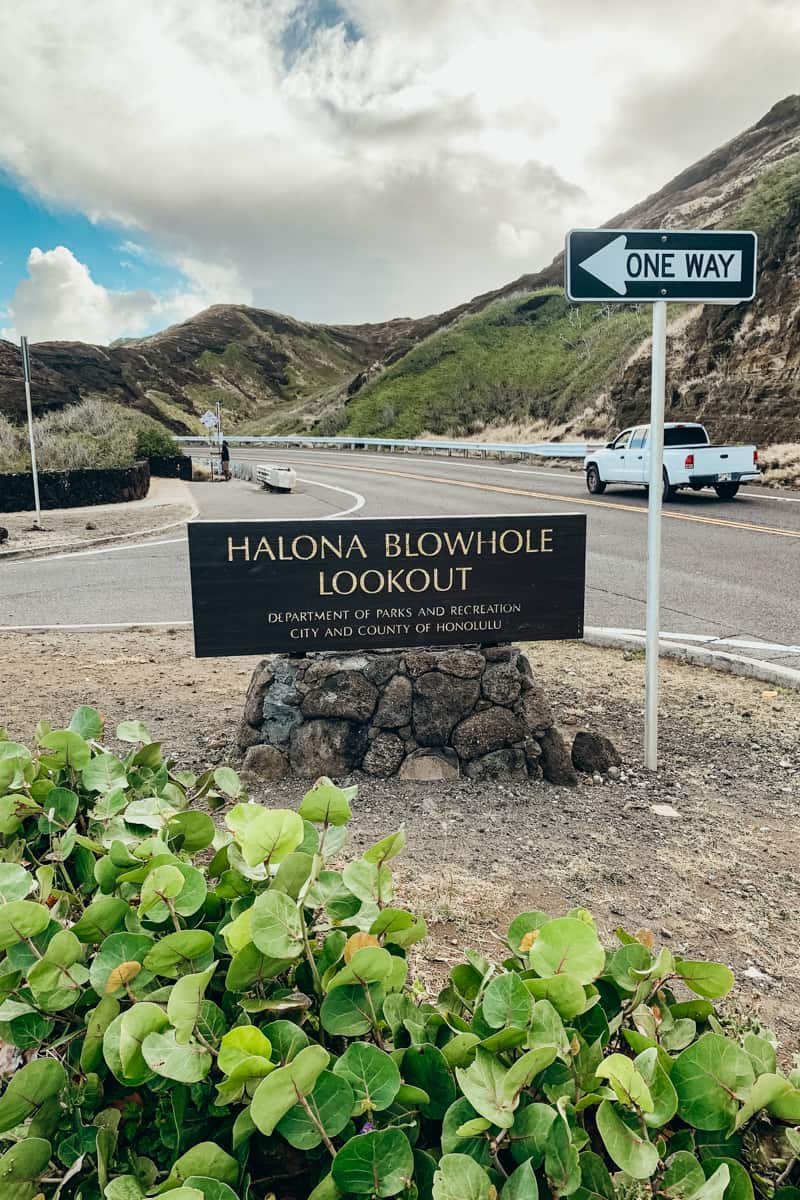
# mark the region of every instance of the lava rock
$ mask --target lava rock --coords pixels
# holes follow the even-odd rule
[[[436,654],[436,668],[442,673],[462,678],[477,678],[482,674],[485,668],[485,660],[483,654],[477,651],[458,648],[440,651]]]
[[[479,696],[479,682],[473,679],[462,679],[436,671],[429,671],[416,680],[413,699],[413,725],[415,738],[421,746],[439,746],[447,743],[449,736],[459,720],[472,710]]]
[[[473,759],[522,740],[525,732],[518,717],[508,709],[500,707],[493,707],[484,711],[475,713],[464,720],[454,730],[451,741],[454,748],[462,759]]]
[[[1,544],[7,541],[9,536],[7,528],[0,526],[0,544]]]
[[[511,706],[516,702],[520,695],[521,687],[520,675],[515,665],[509,662],[500,662],[486,667],[481,680],[481,687],[483,695],[494,703]]]
[[[251,746],[247,751],[243,764],[243,771],[262,780],[273,782],[285,778],[289,771],[289,764],[285,755],[274,746],[262,744]]]
[[[263,711],[262,740],[277,745],[284,743],[289,739],[293,729],[302,722],[302,714],[297,707],[267,697],[263,704]]]
[[[237,728],[236,741],[238,746],[244,750],[259,743],[260,741],[260,732],[245,720],[241,720]]]
[[[371,743],[363,759],[362,768],[365,773],[380,777],[388,777],[395,774],[403,760],[405,753],[405,749],[402,739],[394,733],[381,732]]]
[[[372,683],[380,687],[390,680],[393,675],[398,672],[400,665],[400,657],[397,653],[374,651],[374,656],[363,670],[364,676]]]
[[[554,717],[549,704],[542,689],[534,686],[524,694],[518,711],[530,730],[545,730],[551,728],[554,724]]]
[[[373,725],[383,728],[397,728],[406,726],[410,723],[412,715],[412,687],[411,680],[405,675],[396,674],[386,683],[378,704],[373,720]]]
[[[264,659],[257,667],[252,675],[246,696],[243,716],[246,721],[253,725],[259,724],[263,716],[263,703],[265,690],[273,680],[274,674],[270,660]]]
[[[408,755],[404,760],[399,771],[399,778],[404,780],[421,781],[435,781],[455,779],[459,777],[459,767],[457,755],[447,748],[432,749],[422,748]]]
[[[363,655],[344,656],[337,655],[333,656],[321,656],[306,667],[304,682],[310,686],[340,672],[364,672],[369,666],[369,659]]]
[[[472,760],[466,765],[465,774],[468,778],[476,780],[525,779],[528,773],[525,754],[520,748],[507,748],[494,751],[481,757]]]
[[[544,778],[550,783],[567,786],[575,786],[578,782],[578,776],[572,761],[570,751],[559,731],[553,727],[546,731],[539,740],[541,748],[541,765]]]
[[[372,715],[375,709],[378,697],[378,689],[356,670],[349,670],[339,672],[323,679],[319,685],[308,692],[302,701],[302,712],[305,717],[334,717],[358,721],[367,721]]]
[[[367,744],[366,729],[349,721],[332,719],[321,719],[306,722],[295,729],[292,734],[289,755],[292,768],[299,776],[314,777],[325,775],[336,777],[346,774],[359,764]]]
[[[577,770],[590,775],[607,773],[610,767],[619,768],[623,760],[613,743],[607,738],[597,733],[585,731],[581,731],[576,734],[572,747],[571,756],[573,765]]]

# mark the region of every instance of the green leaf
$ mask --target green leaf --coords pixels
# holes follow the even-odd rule
[[[440,1160],[433,1181],[433,1200],[494,1200],[495,1190],[486,1171],[472,1159],[462,1154],[444,1154]]]
[[[106,1031],[111,1023],[120,1013],[120,1004],[113,996],[105,996],[98,1004],[86,1017],[87,1030],[81,1050],[80,1061],[81,1070],[85,1073],[96,1071],[103,1059],[103,1039]]]
[[[103,1192],[105,1200],[142,1200],[144,1193],[141,1185],[135,1175],[122,1175],[114,1178],[107,1184]]]
[[[157,923],[168,919],[170,914],[169,901],[174,901],[183,888],[185,880],[177,865],[164,865],[152,869],[142,883],[139,907],[139,915]]]
[[[738,1097],[745,1094],[755,1081],[750,1059],[734,1041],[716,1034],[706,1034],[677,1057],[670,1078],[678,1096],[678,1113],[685,1122],[695,1128],[706,1130],[721,1130],[734,1121],[739,1106]]]
[[[230,767],[223,766],[217,768],[214,772],[214,782],[217,788],[230,798],[234,799],[241,795],[242,791],[242,785],[238,774]]]
[[[557,1055],[557,1048],[553,1046],[540,1046],[525,1053],[518,1058],[506,1072],[501,1085],[501,1092],[504,1098],[513,1104],[517,1102],[519,1094],[524,1088],[528,1087],[534,1078],[553,1063]]]
[[[406,844],[405,830],[401,826],[399,830],[383,838],[364,853],[363,857],[367,862],[381,864],[394,858],[402,851]]]
[[[82,916],[72,927],[72,931],[81,942],[98,944],[102,942],[122,925],[131,910],[129,904],[116,897],[102,897],[92,902],[85,910]]]
[[[353,1137],[339,1151],[333,1161],[331,1173],[337,1186],[342,1192],[357,1195],[388,1197],[396,1195],[409,1185],[414,1167],[412,1150],[407,1138],[401,1130],[389,1128],[375,1131]],[[467,1200],[463,1195],[459,1200]]]
[[[430,1044],[424,1044],[406,1049],[401,1065],[403,1078],[406,1082],[425,1091],[429,1097],[429,1102],[420,1106],[420,1111],[424,1117],[434,1120],[441,1119],[455,1099],[456,1092],[454,1080],[442,1051]]]
[[[50,922],[50,913],[46,907],[24,899],[10,901],[0,906],[0,950],[4,950],[26,939],[35,938],[45,930]]]
[[[312,1149],[322,1143],[321,1126],[327,1136],[332,1139],[343,1130],[350,1119],[354,1101],[353,1093],[348,1081],[328,1070],[322,1070],[311,1092],[305,1099],[305,1103],[296,1103],[278,1122],[276,1129],[293,1147],[303,1150]]]
[[[525,1028],[529,1025],[533,1012],[533,1003],[529,992],[516,972],[508,972],[497,976],[490,982],[484,994],[482,1002],[483,1017],[493,1029],[501,1029],[510,1026]]]
[[[236,1160],[214,1143],[206,1141],[197,1143],[175,1161],[166,1180],[158,1191],[172,1193],[173,1188],[187,1183],[191,1176],[196,1176],[216,1180],[232,1186],[237,1184],[239,1173],[239,1166]]]
[[[52,1059],[43,1058],[34,1060],[15,1072],[11,1078],[0,1101],[0,1133],[11,1129],[32,1117],[49,1097],[57,1095],[66,1084],[67,1080],[66,1072],[61,1064]]]
[[[550,921],[542,926],[530,952],[529,959],[531,967],[543,978],[560,975],[569,975],[579,983],[584,984],[590,983],[602,973],[605,963],[605,953],[593,928],[577,918],[564,917]]]
[[[89,978],[91,985],[100,997],[109,994],[122,994],[125,989],[123,977],[118,970],[131,963],[142,964],[144,957],[153,945],[153,939],[142,934],[115,933],[106,938],[91,964]],[[148,971],[141,969],[129,979],[128,984],[135,994],[151,979]]]
[[[580,1155],[581,1189],[579,1193],[581,1200],[616,1200],[616,1191],[606,1164],[600,1156],[590,1151],[586,1151]]]
[[[83,704],[77,708],[70,721],[69,729],[85,740],[95,740],[101,738],[103,733],[103,720],[97,710]]]
[[[141,722],[134,720],[126,720],[118,725],[116,731],[116,736],[118,740],[128,743],[136,743],[149,744],[151,740],[150,734],[146,728]]]
[[[675,959],[675,971],[689,989],[696,994],[711,1000],[718,999],[728,994],[734,984],[734,975],[728,967],[719,963]]]
[[[772,1043],[765,1037],[750,1033],[746,1033],[743,1038],[743,1047],[750,1058],[756,1075],[776,1073],[777,1063],[776,1050]]]
[[[336,973],[327,985],[327,990],[331,992],[345,985],[379,983],[388,984],[392,977],[395,964],[398,960],[385,949],[374,947],[365,947],[356,951],[349,963]]]
[[[613,1162],[634,1179],[647,1179],[653,1175],[658,1165],[659,1155],[657,1148],[644,1137],[641,1132],[627,1123],[617,1112],[613,1104],[604,1100],[597,1110],[596,1119],[597,1127],[606,1149]]]
[[[5,1200],[30,1200],[38,1190],[34,1182],[45,1170],[51,1158],[51,1147],[49,1142],[43,1139],[28,1137],[12,1146],[0,1158],[0,1199]]]
[[[35,886],[35,878],[24,868],[14,863],[0,863],[0,902],[4,904],[13,901],[24,899]]]
[[[569,1021],[584,1012],[587,1006],[586,994],[582,985],[570,975],[555,975],[548,978],[528,978],[524,980],[525,988],[539,1001],[545,1000],[549,1002],[564,1021]]]
[[[270,1040],[273,1050],[273,1055],[282,1065],[290,1062],[303,1049],[309,1044],[309,1039],[305,1031],[293,1022],[288,1020],[276,1020],[263,1027],[263,1034]]]
[[[161,1033],[168,1027],[169,1021],[164,1009],[157,1004],[142,1001],[135,1004],[123,1013],[119,1025],[119,1034],[118,1049],[120,1063],[126,1077],[136,1078],[145,1074],[150,1070],[142,1054],[142,1045],[146,1037],[151,1033]]]
[[[214,974],[217,965],[215,961],[204,971],[183,976],[172,986],[167,1006],[167,1014],[175,1032],[175,1040],[180,1045],[189,1042],[199,1018],[201,1007],[207,986]]]
[[[530,948],[528,943],[523,951],[522,944],[527,934],[537,931],[551,919],[547,914],[539,911],[521,913],[512,921],[508,929],[507,940],[510,947],[514,953],[526,959]],[[534,939],[527,939],[531,946]]]
[[[182,930],[165,936],[155,943],[145,956],[143,962],[144,967],[153,974],[175,979],[182,975],[204,970],[211,964],[214,944],[213,935],[205,930]]]
[[[350,1044],[334,1067],[334,1073],[345,1079],[353,1090],[355,1104],[354,1115],[382,1110],[392,1104],[399,1091],[401,1080],[399,1068],[388,1053],[371,1044],[358,1042]]]
[[[305,821],[334,826],[344,826],[351,818],[350,800],[354,798],[357,792],[357,787],[342,789],[333,784],[329,778],[322,776],[304,797],[299,810],[300,815]]]
[[[384,904],[393,897],[391,869],[362,859],[348,863],[342,873],[342,879],[347,889],[362,902]]]
[[[754,1200],[754,1190],[750,1175],[742,1164],[733,1159],[725,1158],[707,1158],[702,1161],[702,1169],[708,1180],[714,1177],[721,1166],[726,1166],[729,1173],[729,1183],[724,1188],[724,1200]]]
[[[503,1129],[512,1127],[518,1097],[509,1097],[504,1086],[506,1070],[496,1058],[482,1047],[478,1045],[474,1061],[468,1068],[456,1068],[456,1077],[463,1094],[478,1113]]]
[[[727,1163],[722,1162],[715,1170],[701,1187],[692,1195],[691,1200],[722,1200],[730,1181],[730,1171]]]
[[[263,1032],[254,1026],[239,1026],[228,1031],[221,1040],[218,1053],[217,1064],[221,1071],[228,1074],[238,1066],[244,1059],[255,1056],[270,1059],[273,1045]]]
[[[556,1196],[568,1196],[578,1189],[581,1182],[581,1173],[577,1147],[572,1143],[570,1127],[562,1111],[561,1102],[559,1102],[559,1115],[551,1125],[545,1144],[545,1172],[552,1193]]]
[[[666,1161],[666,1169],[662,1177],[660,1192],[671,1200],[687,1200],[705,1183],[705,1176],[702,1167],[694,1155],[687,1151],[678,1151],[670,1156]]]
[[[142,1053],[147,1066],[158,1075],[181,1083],[195,1083],[205,1078],[211,1067],[212,1055],[199,1043],[178,1044],[174,1030],[170,1029],[162,1033],[152,1033],[147,1035],[142,1045]]]
[[[125,789],[128,785],[128,781],[124,766],[116,756],[107,752],[103,752],[94,756],[91,760],[83,769],[81,775],[81,781],[84,788],[88,791],[106,794],[118,789]]]
[[[170,841],[180,839],[181,849],[188,854],[194,854],[205,849],[212,844],[215,832],[215,827],[211,818],[207,813],[196,811],[180,812],[170,819],[167,825],[167,834]]]
[[[538,1186],[536,1177],[529,1161],[520,1164],[504,1183],[501,1193],[501,1200],[538,1200]]]
[[[551,1128],[558,1115],[555,1108],[543,1103],[535,1102],[516,1112],[509,1137],[509,1143],[512,1155],[517,1162],[531,1161],[532,1168],[537,1169],[544,1161],[545,1149]]]
[[[784,1094],[771,1102],[768,1109],[771,1115],[791,1124],[800,1124],[800,1089],[792,1088],[790,1092]]]
[[[303,938],[301,913],[297,903],[284,893],[270,890],[259,894],[251,910],[251,934],[253,942],[262,953],[274,958],[291,959],[301,956],[303,950]]]
[[[795,1090],[786,1078],[775,1074],[764,1074],[756,1079],[744,1098],[744,1104],[737,1114],[733,1127],[734,1131],[738,1130],[762,1109],[769,1109],[772,1113],[774,1105],[792,1094]]]
[[[304,833],[303,820],[299,814],[286,809],[267,809],[255,803],[237,804],[226,817],[227,824],[234,834],[240,846],[245,863],[250,867],[265,863],[277,864],[288,854],[294,851],[303,840]]]
[[[652,1110],[644,1112],[644,1120],[648,1126],[659,1128],[669,1123],[677,1112],[678,1098],[675,1089],[660,1059],[658,1049],[654,1047],[643,1050],[636,1058],[634,1064],[648,1088],[653,1104]]]
[[[610,1055],[595,1068],[595,1075],[602,1079],[608,1079],[619,1102],[630,1108],[637,1108],[646,1113],[652,1113],[654,1108],[653,1102],[649,1089],[631,1059],[621,1054],[616,1053]]]
[[[40,756],[42,763],[49,768],[71,767],[74,771],[82,771],[88,764],[91,758],[91,748],[85,740],[76,733],[66,730],[62,730],[46,734],[41,740],[41,746],[52,753]]]
[[[271,1135],[281,1118],[298,1102],[298,1097],[305,1097],[311,1092],[322,1071],[326,1069],[329,1059],[329,1053],[318,1045],[311,1045],[303,1049],[288,1065],[278,1068],[261,1081],[253,1097],[250,1109],[252,1120],[262,1134]]]

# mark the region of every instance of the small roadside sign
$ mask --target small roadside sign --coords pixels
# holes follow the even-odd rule
[[[755,294],[757,237],[752,231],[599,230],[573,230],[567,235],[565,262],[567,298],[574,301],[625,302],[635,303],[665,301],[736,303],[753,299]]]
[[[217,427],[219,423],[217,415],[213,412],[211,410],[207,411],[201,416],[200,421],[206,428],[213,429]]]

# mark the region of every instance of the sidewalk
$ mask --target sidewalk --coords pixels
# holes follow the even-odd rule
[[[36,513],[32,510],[0,514],[0,526],[8,530],[8,539],[0,547],[0,562],[5,558],[36,557],[42,554],[73,549],[81,549],[159,532],[182,525],[196,514],[197,508],[188,483],[179,479],[152,478],[147,497],[142,500],[93,506],[42,511],[42,530],[32,529]]]

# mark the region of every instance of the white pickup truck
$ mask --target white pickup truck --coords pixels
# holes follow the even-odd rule
[[[663,500],[668,501],[683,487],[696,491],[712,486],[721,500],[733,500],[741,484],[758,478],[758,452],[755,446],[740,446],[712,447],[705,427],[696,423],[666,423],[664,433],[663,478]],[[647,488],[649,476],[649,425],[643,425],[625,430],[603,448],[593,451],[586,456],[584,464],[588,491],[595,495],[603,494],[608,484],[622,484]]]

